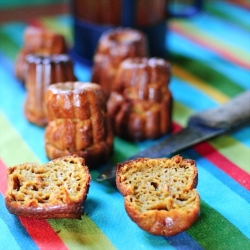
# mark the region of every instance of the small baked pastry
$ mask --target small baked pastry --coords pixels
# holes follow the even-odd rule
[[[27,56],[28,69],[27,73],[26,82],[27,94],[25,103],[24,107],[26,119],[37,125],[41,126],[45,126],[47,123],[47,118],[45,113],[44,102],[45,91],[49,85],[54,83],[68,81],[75,81],[75,78],[73,70],[73,64],[69,56],[65,54],[47,56],[43,56],[32,54]]]
[[[168,87],[171,75],[170,69],[170,65],[166,60],[159,58],[128,58],[121,63],[118,70],[112,87],[112,91],[107,103],[108,109],[108,114],[111,120],[114,132],[116,135],[126,140],[139,141],[147,139],[155,139],[167,133],[171,130],[172,122],[172,95]]]
[[[120,63],[127,58],[139,57],[143,57],[148,56],[148,46],[146,36],[140,31],[134,29],[128,28],[120,28],[113,29],[103,33],[98,43],[94,57],[93,64],[92,78],[91,81],[100,84],[103,88],[104,92],[107,97],[109,96],[112,89],[113,81]]]
[[[27,63],[25,58],[29,54],[37,54],[45,56],[45,55],[60,54],[67,54],[67,47],[65,39],[62,35],[47,29],[39,27],[29,26],[24,30],[24,46],[20,51],[17,57],[15,67],[15,75],[20,81],[25,82],[27,71]]]
[[[113,151],[113,135],[110,121],[107,115],[107,109],[105,97],[102,89],[100,85],[92,83],[72,82],[67,82],[50,85],[46,92],[45,103],[49,122],[45,131],[45,146],[47,155],[50,160],[62,156],[76,154],[84,158],[88,167],[95,167],[106,162],[109,158]]]
[[[39,219],[60,218],[73,218],[80,219],[83,212],[83,205],[87,197],[91,179],[91,176],[83,158],[75,156],[69,156],[56,159],[45,164],[41,165],[34,163],[26,163],[8,168],[7,173],[8,188],[5,197],[6,206],[10,213],[20,216],[34,217]]]
[[[188,159],[183,159],[181,156],[177,155],[169,159],[165,158],[157,159],[141,158],[121,163],[117,165],[116,183],[119,190],[125,198],[125,209],[131,219],[142,229],[152,234],[167,236],[172,236],[181,232],[189,228],[198,218],[200,210],[200,200],[196,188],[198,180],[198,174],[195,161]]]

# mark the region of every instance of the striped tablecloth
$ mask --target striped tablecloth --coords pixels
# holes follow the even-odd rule
[[[128,217],[125,211],[121,194],[108,182],[100,183],[96,181],[97,171],[91,171],[92,181],[82,220],[61,219],[57,220],[39,220],[11,215],[5,208],[4,195],[6,188],[6,167],[25,162],[47,162],[44,146],[44,129],[31,124],[24,117],[23,106],[26,95],[25,89],[15,78],[13,72],[14,60],[23,43],[22,36],[27,23],[16,22],[0,25],[0,233],[0,249],[47,249],[156,249],[250,249],[250,127],[202,143],[180,153],[183,157],[196,159],[199,173],[198,189],[201,199],[201,211],[199,219],[190,229],[172,237],[153,236],[139,229]],[[188,19],[169,19],[166,46],[169,53],[173,75],[170,86],[174,99],[174,132],[185,126],[188,118],[192,113],[221,105],[238,94],[250,88],[250,8],[249,1],[207,1],[203,11]],[[114,161],[120,161],[158,141],[150,141],[134,144],[115,138],[115,150]],[[31,20],[32,24],[49,27],[62,33],[72,42],[70,30],[72,20],[67,16]],[[91,69],[76,62],[75,70],[79,79],[86,82],[90,79]],[[250,101],[245,105],[250,105]]]

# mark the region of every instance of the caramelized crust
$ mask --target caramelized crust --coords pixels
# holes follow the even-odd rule
[[[94,57],[94,62],[92,76],[92,82],[100,84],[103,88],[105,95],[106,93],[107,98],[112,90],[113,80],[120,63],[126,58],[143,57],[148,55],[148,48],[146,36],[140,31],[129,28],[116,28],[104,33],[101,37],[98,43],[96,51]]]
[[[108,114],[112,122],[114,133],[127,140],[138,141],[148,139],[155,139],[165,134],[171,130],[172,118],[172,95],[168,87],[171,75],[170,70],[170,64],[165,60],[158,58],[130,58],[125,60],[121,63],[114,81],[113,90],[108,100]]]
[[[73,64],[69,56],[65,54],[59,55],[44,56],[34,55],[28,55],[27,58],[28,68],[26,80],[27,95],[24,108],[25,110],[25,115],[28,120],[33,123],[40,126],[45,126],[47,123],[47,119],[44,107],[44,98],[46,90],[49,85],[57,82],[66,81],[73,81],[76,79],[74,75],[73,68]]]
[[[47,29],[30,26],[28,26],[24,33],[24,45],[17,57],[16,61],[15,70],[15,74],[18,79],[24,82],[26,78],[27,72],[27,64],[25,59],[28,54],[37,54],[45,56],[46,55],[59,54],[63,54],[67,53],[67,48],[65,39],[62,35],[51,31]]]
[[[198,218],[200,209],[200,200],[196,188],[198,180],[198,174],[195,161],[187,159],[183,159],[181,156],[177,155],[169,159],[165,158],[157,159],[141,158],[118,164],[117,168],[116,183],[119,190],[125,198],[125,208],[130,218],[142,229],[152,234],[172,236],[189,228]]]
[[[49,122],[45,132],[45,145],[47,156],[52,159],[62,156],[76,154],[84,158],[89,167],[93,167],[106,162],[113,151],[113,135],[110,122],[107,116],[107,108],[104,94],[100,85],[91,83],[71,82],[64,83],[59,83],[51,85],[47,90],[45,98],[45,103]]]
[[[80,219],[83,212],[83,204],[87,197],[91,178],[88,168],[85,164],[84,159],[76,156],[70,156],[57,159],[42,165],[34,164],[36,163],[26,163],[9,168],[7,173],[8,187],[5,197],[6,206],[10,213],[23,216],[39,218],[39,219],[58,218],[75,218]]]

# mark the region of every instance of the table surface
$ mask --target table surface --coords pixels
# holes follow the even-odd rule
[[[23,32],[28,23],[11,22],[0,25],[0,232],[0,249],[142,249],[250,249],[250,127],[246,127],[232,133],[215,138],[179,153],[184,157],[196,160],[199,173],[198,191],[201,198],[201,212],[198,221],[188,230],[172,237],[153,236],[140,229],[128,218],[123,205],[123,198],[113,185],[106,181],[101,183],[96,181],[99,170],[91,171],[92,181],[82,220],[61,219],[57,220],[39,220],[15,216],[8,213],[4,201],[4,195],[6,188],[6,167],[25,162],[37,162],[44,163],[48,161],[44,148],[44,129],[31,124],[24,118],[23,107],[26,96],[26,92],[21,83],[14,77],[13,70],[15,58],[23,43]],[[229,1],[207,1],[203,11],[187,19],[169,19],[166,44],[173,74],[170,86],[174,99],[173,122],[174,133],[186,125],[189,116],[196,112],[219,106],[238,94],[250,88],[250,27],[249,6],[244,0],[240,6]],[[72,42],[70,29],[72,21],[69,15],[53,17],[47,17],[31,20],[29,24],[48,27],[64,34],[68,41]],[[139,143],[130,143],[115,137],[115,151],[113,162],[121,161],[158,141],[146,141]],[[75,62],[75,72],[80,81],[90,81],[91,67]],[[245,105],[250,105],[250,101]]]

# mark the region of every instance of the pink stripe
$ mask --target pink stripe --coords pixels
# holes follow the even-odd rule
[[[64,250],[68,249],[64,243],[51,226],[46,220],[41,220],[19,216],[18,218],[24,227],[35,243],[41,250],[56,249]],[[0,192],[4,195],[7,189],[7,167],[1,159],[0,160]]]

